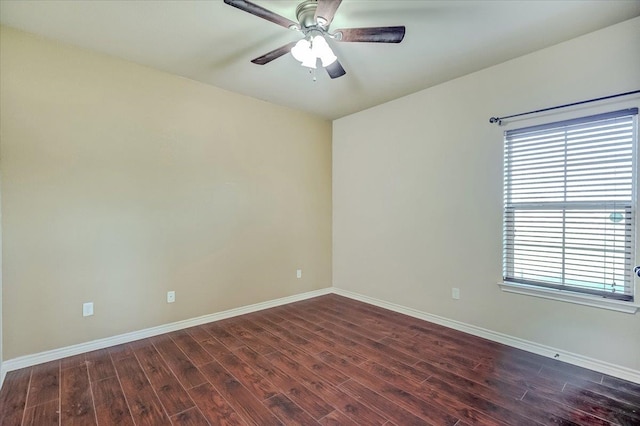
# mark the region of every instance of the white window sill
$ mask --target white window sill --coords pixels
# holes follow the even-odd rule
[[[636,303],[604,298],[595,296],[585,295],[559,290],[543,288],[523,284],[508,282],[499,282],[498,284],[502,291],[538,297],[583,305],[622,312],[631,314],[635,314],[640,309],[640,305]]]

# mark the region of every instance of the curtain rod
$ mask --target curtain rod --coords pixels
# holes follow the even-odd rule
[[[584,104],[624,96],[640,93],[640,90],[631,91],[608,96],[581,101],[547,108],[516,114],[502,117],[491,117],[489,120],[490,123],[495,124],[502,125],[502,120],[515,117],[543,112],[562,108]]]

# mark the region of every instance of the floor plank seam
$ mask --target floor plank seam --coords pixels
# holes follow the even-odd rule
[[[24,424],[26,416],[27,410],[27,406],[31,389],[31,383],[33,375],[33,369],[32,369],[29,375],[29,377],[26,396],[25,397],[24,405],[22,414],[21,423],[22,424]]]
[[[57,409],[58,417],[58,422],[59,426],[61,425],[62,419],[61,421],[62,413],[62,386],[61,373],[62,375],[61,363],[62,362],[58,361],[58,411]]]
[[[93,388],[91,384],[91,380],[89,368],[89,362],[85,360],[85,367],[87,376],[89,392],[90,394],[93,410],[94,420],[95,418],[95,424],[98,425],[98,421],[97,412],[96,402],[94,397]]]
[[[171,415],[168,411],[167,407],[163,403],[161,399],[146,370],[143,366],[141,361],[136,353],[136,349],[132,349],[133,357],[137,362],[146,380],[154,394],[160,405],[163,409],[165,414],[171,423]],[[179,382],[178,380],[178,385],[183,386]],[[180,414],[176,413],[175,415]]]
[[[129,399],[123,390],[122,396],[131,416],[131,420],[135,426],[136,424],[135,420],[133,416],[133,411],[130,404]],[[115,376],[117,379],[119,385],[122,390],[124,389],[121,380],[111,353],[109,353],[109,356],[112,361],[114,368],[115,372]]]

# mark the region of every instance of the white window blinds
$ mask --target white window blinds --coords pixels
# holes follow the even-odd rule
[[[628,301],[633,301],[632,263],[634,230],[635,158],[638,108],[505,132],[504,176],[503,277],[505,281],[591,294]]]

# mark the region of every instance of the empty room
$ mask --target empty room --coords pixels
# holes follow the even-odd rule
[[[0,425],[551,425],[640,425],[640,239],[639,218],[640,0],[483,1],[391,0],[75,0],[0,0]]]

